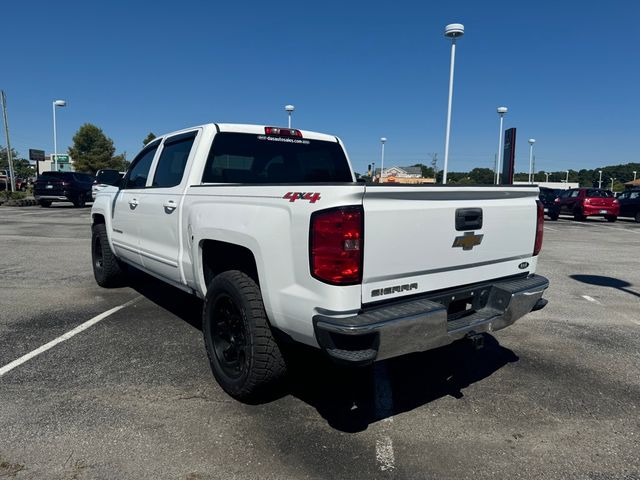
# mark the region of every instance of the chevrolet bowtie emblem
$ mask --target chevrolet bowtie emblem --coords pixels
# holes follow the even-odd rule
[[[474,246],[480,245],[483,238],[483,234],[477,235],[473,232],[465,232],[464,235],[456,237],[451,248],[460,247],[465,251],[472,250]]]

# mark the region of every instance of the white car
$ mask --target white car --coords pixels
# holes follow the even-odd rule
[[[107,186],[115,186],[119,184],[125,173],[114,169],[102,169],[97,171],[94,182],[92,186],[92,199],[95,200],[97,192]]]
[[[536,186],[367,185],[357,182],[341,141],[333,135],[276,127],[227,124],[208,124],[164,135],[149,143],[134,159],[119,188],[108,188],[98,193],[92,208],[92,259],[97,284],[106,287],[122,284],[125,274],[122,264],[127,263],[204,300],[203,335],[213,372],[224,391],[244,401],[260,394],[287,371],[281,348],[283,342],[295,341],[319,348],[337,362],[357,365],[446,345],[465,336],[481,344],[481,334],[505,328],[527,313],[546,304],[542,296],[549,283],[535,272],[543,234],[543,211]]]

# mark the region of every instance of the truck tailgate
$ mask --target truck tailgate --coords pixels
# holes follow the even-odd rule
[[[535,271],[537,257],[532,257],[536,233],[537,187],[434,187],[381,186],[367,186],[363,202],[365,223],[362,300],[364,304],[475,283]],[[477,216],[481,211],[482,217],[481,227]],[[456,225],[456,215],[464,217]]]

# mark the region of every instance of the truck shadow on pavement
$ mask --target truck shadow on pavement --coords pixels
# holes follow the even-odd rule
[[[363,367],[347,367],[335,364],[316,349],[301,345],[287,346],[284,351],[288,358],[289,372],[286,382],[264,399],[262,403],[276,402],[290,395],[314,407],[332,428],[345,432],[357,432],[365,430],[371,424],[397,414],[415,409],[443,397],[449,396],[459,399],[464,396],[463,390],[471,385],[488,377],[504,366],[519,359],[512,351],[500,345],[492,335],[484,334],[484,347],[476,351],[468,341],[464,340],[430,351],[411,354]],[[134,271],[129,286],[154,303],[201,331],[202,301],[141,272]]]
[[[338,366],[316,353],[310,352],[303,361],[294,362],[290,377],[289,392],[296,397],[313,406],[332,427],[343,432],[356,432],[366,430],[369,425],[385,418],[415,409],[443,397],[450,396],[460,400],[464,395],[462,390],[488,377],[504,366],[519,360],[513,351],[501,346],[493,336],[484,333],[484,348],[476,350],[466,341],[459,341],[447,346],[425,352],[411,354],[377,363],[369,367],[350,368]]]
[[[577,281],[591,285],[613,288],[635,296],[640,297],[640,293],[639,293],[626,287],[629,287],[633,285],[626,281],[612,277],[596,275],[591,275],[575,274],[569,277]]]

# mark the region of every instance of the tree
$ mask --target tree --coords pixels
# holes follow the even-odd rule
[[[153,133],[151,131],[143,141],[143,145],[146,145],[156,138],[156,135]]]
[[[73,138],[73,146],[69,148],[68,152],[74,163],[75,170],[93,174],[100,169],[110,168],[119,169],[120,165],[120,160],[114,158],[115,148],[112,140],[105,135],[101,129],[91,123],[87,123],[81,126]]]
[[[28,160],[21,158],[18,152],[12,148],[13,169],[16,178],[27,178],[35,175],[35,168],[31,166]],[[0,169],[4,170],[8,170],[8,163],[6,147],[0,146]]]
[[[116,169],[119,171],[123,172],[127,170],[131,162],[129,162],[126,158],[126,151],[121,154],[115,155],[112,160],[113,162],[113,166],[112,168]]]

